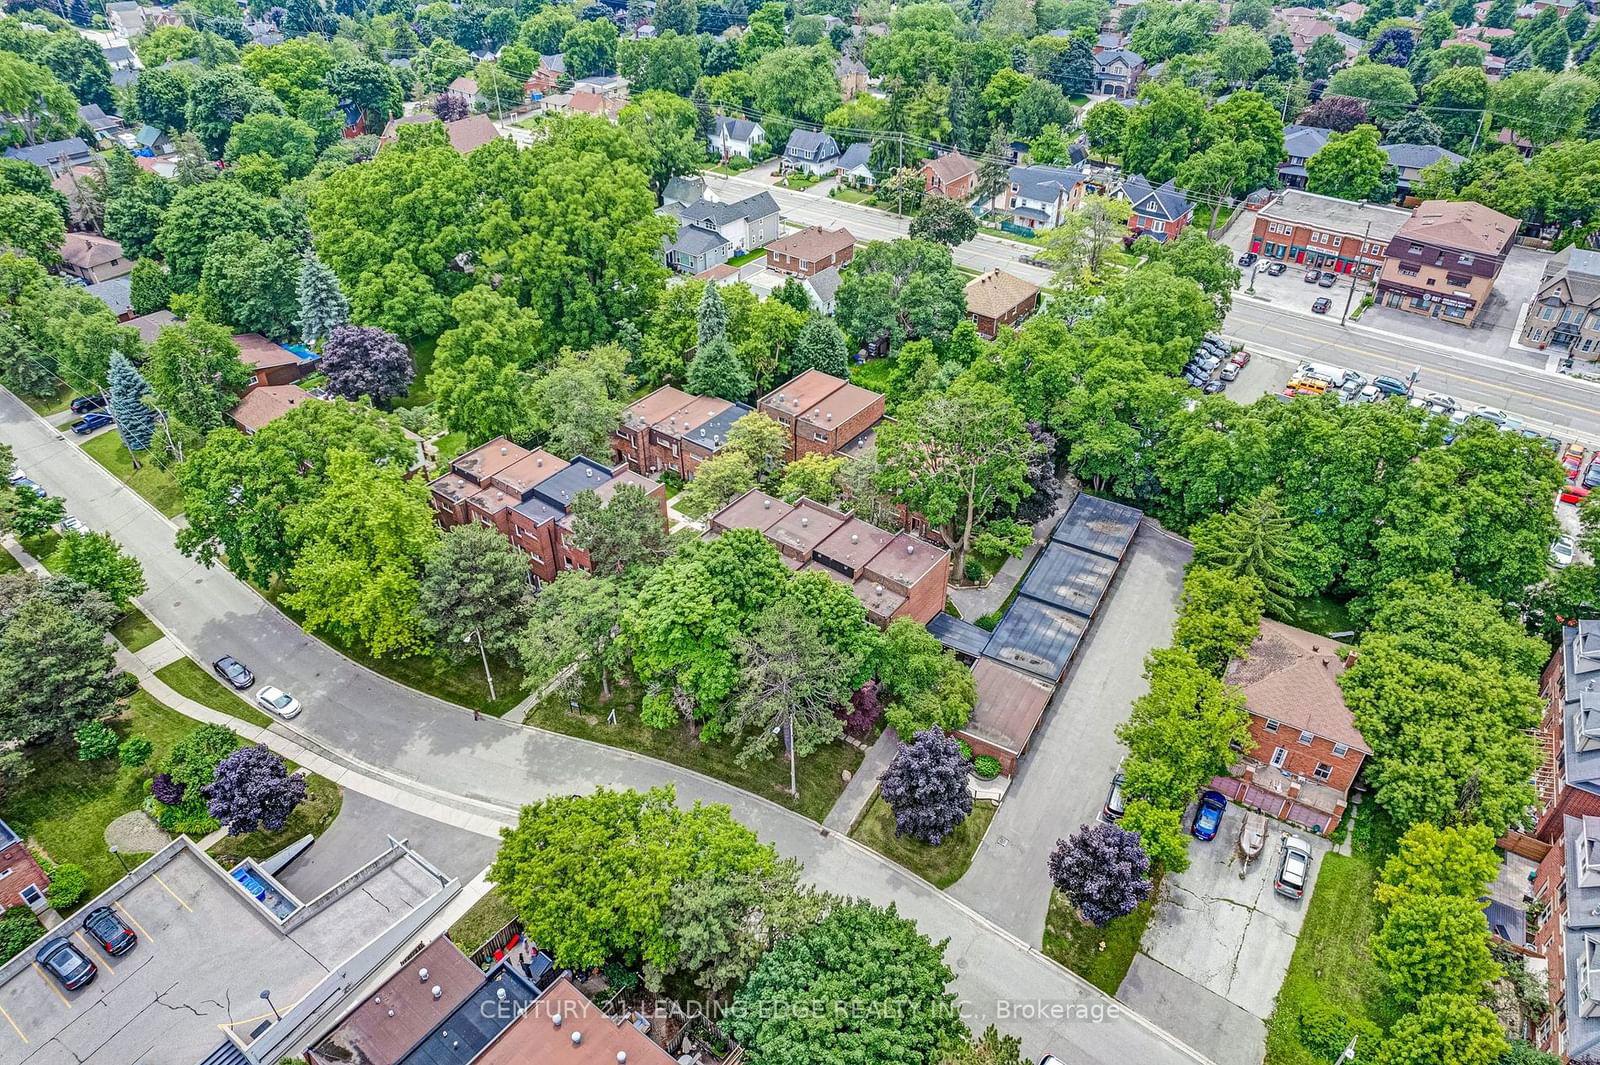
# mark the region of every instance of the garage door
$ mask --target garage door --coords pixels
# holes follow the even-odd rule
[[[1319,810],[1297,803],[1291,803],[1287,820],[1321,834],[1327,834],[1332,821],[1331,815]]]
[[[1244,805],[1257,809],[1273,817],[1281,817],[1285,800],[1276,793],[1264,788],[1254,785],[1249,785],[1242,800]]]

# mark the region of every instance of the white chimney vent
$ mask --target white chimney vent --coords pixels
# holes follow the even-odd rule
[[[804,527],[808,527],[809,523],[809,517],[804,516],[800,519],[800,523],[804,529]]]
[[[626,1061],[626,1051],[618,1051],[616,1057],[617,1065],[623,1065]]]
[[[419,982],[426,982],[429,975],[428,968],[424,967],[419,970]]]
[[[554,1028],[558,1029],[561,1027],[563,1020],[561,1013],[557,1012],[552,1015],[552,1023]]]
[[[850,538],[852,544],[858,543],[859,537],[857,533],[852,533]]]
[[[503,445],[500,449],[500,455],[508,455],[508,448]]]
[[[497,1000],[502,1001],[506,1000],[507,994],[504,987],[500,987],[496,989],[496,996]]]
[[[442,988],[436,984],[431,989],[432,998],[436,1000],[440,999],[442,995]]]
[[[906,544],[906,553],[909,557],[914,554],[914,545],[910,544]]]
[[[581,1031],[574,1031],[571,1036],[571,1042],[574,1047],[579,1046],[582,1040]]]
[[[770,509],[771,499],[767,499],[763,501],[763,509]]]
[[[387,1016],[391,1018],[395,1016],[395,1012],[392,1007],[387,1010]]]
[[[542,458],[536,458],[536,467],[542,468],[543,462]]]

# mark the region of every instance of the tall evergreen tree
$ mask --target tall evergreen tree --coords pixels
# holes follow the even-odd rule
[[[1235,576],[1246,576],[1258,579],[1264,590],[1263,601],[1269,612],[1282,616],[1288,611],[1297,589],[1289,567],[1294,530],[1292,518],[1282,509],[1277,488],[1267,488],[1226,514],[1217,515],[1201,523],[1194,531],[1196,561]]]
[[[726,306],[720,294],[719,286],[714,283],[707,283],[698,311],[697,322],[697,332],[698,346],[703,349],[716,340],[726,339],[728,317]]]
[[[314,251],[307,251],[299,278],[298,291],[303,343],[313,346],[328,336],[335,327],[347,323],[349,319],[349,305],[333,272],[319,259]]]
[[[749,372],[724,336],[717,336],[708,343],[703,342],[688,368],[686,382],[690,390],[698,394],[715,396],[732,401],[744,401],[754,387]],[[715,290],[715,286],[708,286],[708,292]]]
[[[131,451],[142,451],[149,448],[155,429],[155,412],[144,400],[150,392],[150,386],[129,360],[118,351],[110,356],[108,377],[109,385],[109,406],[123,440]]]
[[[796,339],[791,356],[791,371],[797,374],[813,368],[840,378],[848,376],[848,348],[844,335],[831,319],[814,314],[809,317]]]

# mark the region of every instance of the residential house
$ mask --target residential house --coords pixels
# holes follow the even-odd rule
[[[689,205],[705,197],[705,183],[703,178],[698,175],[678,175],[669,179],[663,191],[663,204],[668,207]]]
[[[805,278],[829,268],[842,267],[854,258],[855,238],[847,229],[828,230],[818,226],[811,226],[766,244],[766,268],[775,272]]]
[[[1146,73],[1145,60],[1137,53],[1122,47],[1103,50],[1094,56],[1094,77],[1095,93],[1121,99],[1130,99],[1134,97],[1140,80]]]
[[[1294,55],[1301,56],[1321,37],[1338,32],[1336,27],[1316,14],[1305,15],[1281,13],[1280,18],[1284,31],[1290,39]]]
[[[1176,239],[1193,217],[1193,207],[1171,179],[1155,188],[1141,175],[1134,175],[1124,183],[1121,194],[1132,206],[1127,228],[1133,236],[1149,235],[1162,242]]]
[[[169,310],[161,309],[145,315],[131,318],[124,323],[138,332],[142,343],[148,346],[153,345],[159,338],[161,332],[167,327],[184,324],[184,319],[180,319]]]
[[[49,879],[33,856],[25,842],[5,821],[0,821],[0,909],[8,910],[17,906],[25,906],[37,914],[49,908],[45,893],[49,885]]]
[[[582,455],[568,461],[542,450],[530,451],[502,437],[490,441],[452,461],[449,472],[429,483],[437,520],[446,527],[475,522],[494,528],[527,557],[531,581],[550,581],[566,570],[593,568],[589,555],[571,541],[571,507],[576,496],[593,490],[602,502],[609,500],[621,485],[636,485],[658,503],[664,526],[667,520],[666,493],[658,482],[628,469],[626,464],[606,465]]]
[[[1124,49],[1129,41],[1127,35],[1116,31],[1098,33],[1096,44],[1092,48],[1092,52],[1097,56],[1105,52]],[[1073,31],[1067,30],[1065,31],[1052,31],[1052,35],[1072,36]]]
[[[799,572],[819,572],[850,587],[865,608],[870,621],[882,627],[897,617],[910,617],[923,624],[943,610],[948,584],[949,552],[905,532],[894,533],[802,496],[793,505],[753,488],[708,517],[709,535],[716,536],[733,529],[755,529],[774,545],[786,567]]]
[[[1386,247],[1398,231],[1410,218],[1410,213],[1396,208],[1317,195],[1297,189],[1286,189],[1274,195],[1256,214],[1249,250],[1265,258],[1357,276],[1370,281],[1382,269]]]
[[[133,317],[130,274],[123,274],[95,283],[87,285],[84,290],[88,294],[100,300],[121,322]]]
[[[969,282],[965,287],[966,315],[975,322],[979,334],[988,339],[994,339],[1000,327],[1016,325],[1033,313],[1038,304],[1039,287],[996,268]]]
[[[479,85],[475,78],[467,75],[462,75],[453,80],[447,87],[445,91],[464,100],[472,110],[487,110],[489,102],[480,91]]]
[[[531,74],[525,86],[531,97],[536,93],[542,96],[552,95],[566,74],[564,54],[540,55],[538,68]]]
[[[105,10],[108,26],[115,33],[125,39],[131,39],[142,34],[145,28],[141,6],[132,0],[117,0],[106,5]]]
[[[1502,128],[1494,137],[1495,143],[1504,146],[1514,146],[1517,152],[1527,158],[1531,158],[1534,148],[1532,142],[1521,136],[1516,134],[1509,128]]]
[[[301,405],[320,402],[306,390],[295,384],[282,384],[251,387],[228,415],[236,428],[247,434],[253,434],[266,425]]]
[[[92,132],[97,143],[110,140],[119,131],[124,129],[125,125],[120,117],[106,114],[98,105],[82,105],[78,110],[79,116]]]
[[[62,261],[62,272],[92,284],[128,274],[133,268],[133,261],[125,257],[121,244],[115,240],[89,233],[68,233],[60,250]]]
[[[865,64],[859,59],[849,55],[841,55],[833,67],[839,83],[841,98],[847,101],[868,90],[869,84],[869,75]]]
[[[134,139],[138,149],[146,150],[154,156],[166,156],[172,154],[174,150],[170,137],[165,131],[151,124],[143,124],[135,135]]]
[[[781,232],[779,209],[770,192],[764,191],[734,203],[723,203],[703,198],[687,205],[669,205],[662,208],[662,213],[676,217],[681,223],[677,232],[666,243],[666,261],[673,269],[695,275],[774,240]]]
[[[1278,177],[1286,187],[1301,189],[1306,187],[1308,177],[1306,168],[1308,160],[1327,144],[1332,131],[1322,128],[1292,124],[1285,126],[1284,133],[1286,161],[1277,166]]]
[[[846,147],[838,158],[835,172],[841,183],[861,187],[871,187],[875,185],[875,176],[870,168],[871,145],[867,142],[857,142]]]
[[[947,153],[926,161],[921,169],[926,195],[940,197],[963,203],[975,196],[979,167],[977,162],[953,149]]]
[[[1589,360],[1600,359],[1600,251],[1569,246],[1552,256],[1546,263],[1542,279],[1530,302],[1523,324],[1521,343],[1542,348],[1552,347]]]
[[[472,114],[463,118],[443,123],[449,143],[460,154],[464,155],[500,137],[500,132],[489,117],[484,114]],[[412,114],[389,120],[380,136],[380,146],[392,143],[398,139],[398,131],[401,126],[424,125],[441,121],[432,112],[419,111]]]
[[[638,1025],[626,1015],[613,1016],[592,1003],[565,973],[525,1010],[502,1011],[513,1021],[472,1060],[473,1065],[527,1065],[535,1062],[583,1065],[676,1065],[677,1059],[647,1034],[648,1025]],[[409,1057],[400,1065],[436,1065],[437,1059],[430,1056],[416,1061]]]
[[[240,360],[253,370],[255,379],[251,387],[293,384],[313,368],[317,360],[315,356],[301,356],[257,333],[235,334],[233,340],[240,350]]]
[[[997,194],[990,207],[997,212],[1009,215],[1012,225],[1031,230],[1051,228],[1059,224],[1067,212],[1077,207],[1085,195],[1095,189],[1087,173],[1077,168],[1039,165],[1009,167],[1007,187]]]
[[[555,96],[548,99],[547,103],[550,107],[576,114],[583,114],[615,121],[619,113],[625,105],[625,101],[602,95],[591,91],[574,89],[570,94]]]
[[[1517,221],[1476,203],[1430,200],[1417,205],[1411,219],[1391,239],[1378,283],[1376,300],[1392,308],[1471,327],[1488,299],[1519,227]]]
[[[1360,3],[1355,0],[1349,0],[1332,9],[1332,13],[1335,19],[1347,23],[1355,23],[1360,21],[1366,13],[1367,9],[1366,5]]]
[[[967,722],[953,731],[955,736],[967,743],[975,755],[987,755],[1000,761],[1002,772],[1009,776],[1016,774],[1019,759],[1024,755],[1056,689],[1056,685],[1040,677],[1023,672],[980,654],[971,665],[978,700]]]
[[[1447,162],[1455,166],[1463,162],[1463,157],[1439,146],[1411,144],[1381,145],[1381,150],[1388,156],[1389,162],[1396,170],[1397,198],[1403,202],[1409,197],[1412,187],[1420,180],[1423,169],[1440,162]]]
[[[1350,787],[1371,750],[1346,705],[1338,680],[1346,667],[1345,651],[1334,640],[1263,618],[1258,635],[1242,657],[1230,662],[1224,674],[1225,683],[1242,691],[1250,718],[1251,745],[1229,779],[1219,778],[1213,785],[1244,805],[1324,834],[1335,829],[1346,811]]]
[[[822,315],[832,316],[836,308],[836,298],[841,280],[839,267],[829,267],[800,280],[800,284],[806,291],[813,307]]]
[[[728,429],[742,417],[753,412],[748,405],[706,396],[693,396],[669,386],[663,386],[630,406],[624,414],[622,424],[613,432],[613,450],[617,459],[636,473],[654,475],[666,471],[686,480],[692,479],[700,464],[717,454],[726,443]]]
[[[100,50],[108,65],[114,71],[131,71],[138,69],[138,60],[133,50],[125,44],[116,44],[103,47]]]
[[[763,127],[758,123],[744,119],[725,116],[715,116],[713,130],[708,136],[708,148],[725,161],[733,156],[739,156],[750,160],[756,148],[766,142],[766,136]]]
[[[884,418],[885,396],[815,369],[809,369],[760,399],[757,409],[783,426],[787,432],[786,458],[791,461],[809,453],[827,457],[844,450]]]
[[[832,172],[840,155],[840,150],[832,137],[822,132],[796,128],[790,136],[783,153],[782,168],[787,171],[799,171],[819,177]]]
[[[575,80],[572,87],[574,92],[589,92],[613,100],[625,103],[629,96],[629,83],[626,78],[613,74],[602,74],[589,76]]]
[[[80,137],[73,137],[27,146],[13,146],[5,149],[4,157],[29,162],[47,170],[54,176],[62,175],[74,167],[91,163],[94,157],[93,151]]]

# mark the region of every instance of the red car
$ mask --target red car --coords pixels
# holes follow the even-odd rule
[[[1570,485],[1562,489],[1558,498],[1561,503],[1579,504],[1589,494],[1591,490],[1580,485]]]
[[[1561,462],[1566,471],[1568,482],[1576,482],[1583,466],[1584,450],[1580,445],[1568,445],[1561,457]]]
[[[1241,349],[1233,354],[1230,360],[1233,363],[1241,367],[1247,365],[1250,359],[1250,354],[1247,350]]]

